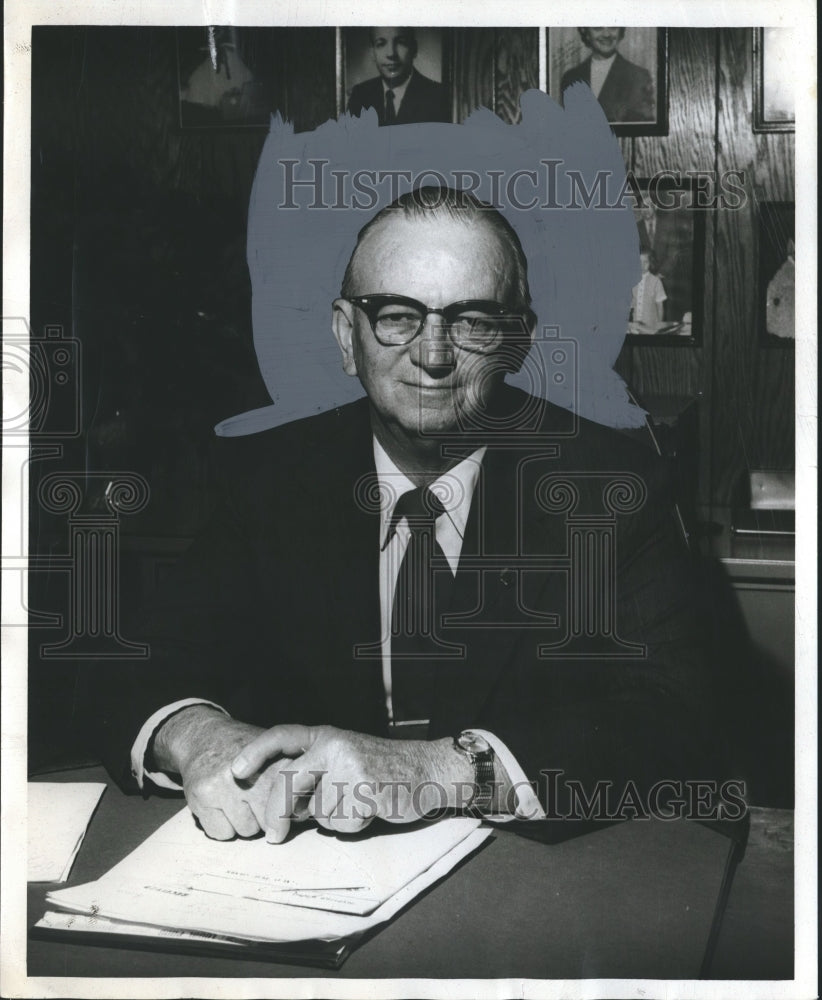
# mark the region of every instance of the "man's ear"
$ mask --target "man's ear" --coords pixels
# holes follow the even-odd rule
[[[341,352],[344,372],[351,376],[358,376],[353,344],[354,330],[354,321],[353,306],[346,299],[338,298],[332,303],[332,330]]]

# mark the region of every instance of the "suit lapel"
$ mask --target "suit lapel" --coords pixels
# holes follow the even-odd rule
[[[397,115],[397,124],[405,124],[417,121],[418,117],[417,110],[417,106],[419,95],[419,85],[420,83],[418,74],[414,72],[409,81]]]
[[[610,112],[610,117],[618,120],[623,117],[623,106],[625,90],[625,60],[618,53],[603,83],[598,99],[603,108],[608,108]]]
[[[315,664],[318,687],[326,703],[326,718],[347,728],[375,731],[381,725],[384,708],[380,658],[357,653],[357,648],[378,643],[380,634],[379,605],[379,512],[370,501],[377,493],[369,487],[375,476],[370,423],[366,401],[355,405],[340,434],[334,436],[323,458],[324,470],[320,481],[322,522],[318,524],[320,544],[315,550],[315,557],[323,567],[316,575],[318,582],[316,597],[318,612],[316,627],[325,632],[324,646],[330,651],[325,662]]]
[[[540,640],[545,641],[547,631],[560,625],[544,615],[561,613],[565,592],[565,579],[561,572],[521,574],[521,557],[565,552],[565,526],[561,518],[548,518],[535,502],[533,486],[540,476],[561,469],[561,451],[551,444],[540,447],[489,447],[471,506],[455,588],[452,613],[462,617],[445,631],[444,638],[465,643],[467,658],[446,669],[438,695],[435,731],[446,732],[472,724],[509,660],[516,643],[537,643],[537,630],[522,628],[524,618],[540,626]],[[550,412],[540,428],[547,431],[550,426]]]

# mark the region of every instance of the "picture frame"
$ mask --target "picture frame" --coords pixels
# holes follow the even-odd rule
[[[547,92],[560,104],[563,92],[573,82],[591,83],[592,47],[616,57],[598,91],[600,102],[615,133],[620,136],[663,136],[668,134],[668,31],[664,28],[642,27],[598,29],[568,27],[546,28]],[[592,31],[609,33],[599,39]]]
[[[452,123],[456,121],[456,105],[452,75],[453,57],[453,32],[445,28],[417,28],[413,29],[417,55],[410,56],[415,74],[419,78],[413,85],[415,91],[406,91],[397,111],[397,124],[430,121],[444,121]],[[382,97],[385,89],[381,84],[376,48],[371,45],[371,27],[337,28],[337,53],[336,64],[338,116],[347,111],[357,115],[369,107],[376,107],[380,125],[385,124]],[[382,45],[393,44],[388,38],[379,38]]]
[[[795,202],[763,201],[757,204],[758,228],[758,323],[760,344],[765,347],[787,349],[793,348],[795,344],[795,304],[794,281],[795,259]]]
[[[285,72],[280,43],[280,30],[275,28],[240,28],[229,25],[203,27],[180,27],[176,28],[177,44],[179,126],[182,131],[211,130],[269,129],[272,114],[279,111],[286,116]]]
[[[792,64],[794,33],[790,28],[759,27],[753,29],[753,129],[754,133],[795,132],[796,127],[792,76],[788,71]]]
[[[636,178],[634,210],[638,229],[640,259],[643,267],[643,276],[633,291],[626,341],[629,345],[656,346],[694,346],[702,343],[704,288],[705,210],[699,206],[695,184],[692,179],[677,181],[672,177],[658,176],[652,180]]]

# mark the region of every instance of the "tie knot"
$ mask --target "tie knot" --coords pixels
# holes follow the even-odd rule
[[[435,519],[444,513],[444,507],[439,497],[427,487],[418,487],[401,495],[397,502],[394,512],[395,516],[427,520]]]
[[[418,487],[401,495],[395,506],[386,537],[384,547],[391,540],[401,519],[405,516],[412,531],[432,526],[438,517],[444,513],[445,509],[440,499],[427,487]]]

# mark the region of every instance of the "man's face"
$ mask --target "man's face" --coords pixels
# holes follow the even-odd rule
[[[505,376],[503,354],[477,354],[453,346],[440,316],[429,315],[418,337],[403,346],[385,346],[378,342],[364,311],[346,300],[337,300],[335,307],[335,331],[342,348],[346,373],[358,376],[370,400],[376,433],[384,443],[387,438],[422,450],[440,434],[458,432],[485,410],[489,400]],[[509,263],[499,239],[481,222],[464,222],[450,218],[407,219],[398,212],[372,230],[357,250],[354,265],[355,295],[393,294],[410,297],[433,309],[468,300],[487,300],[509,305],[510,292]]]
[[[620,29],[617,27],[588,27],[589,44],[593,54],[601,58],[608,58],[616,52],[618,44],[620,40]]]
[[[371,29],[372,49],[378,72],[388,86],[399,86],[410,76],[416,52],[416,44],[412,36],[407,33],[407,29],[396,27],[381,27]]]

